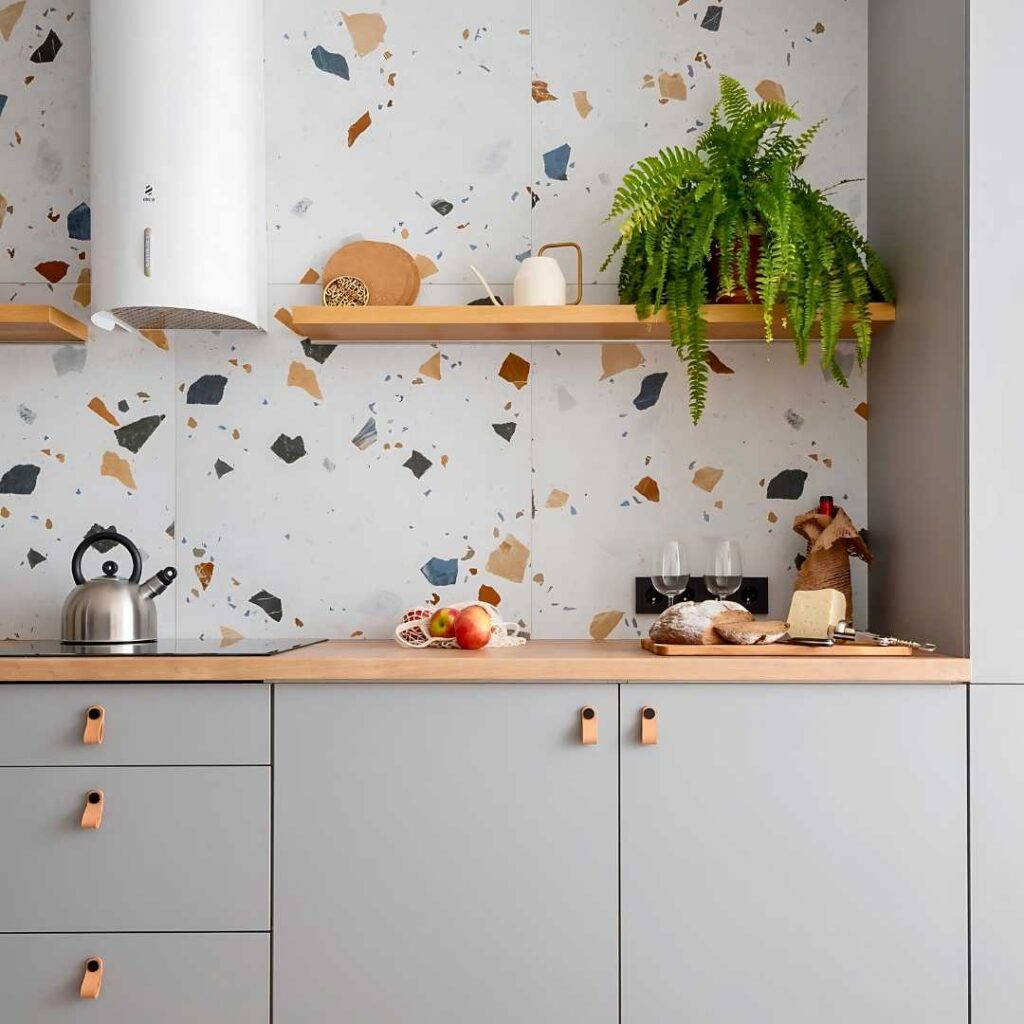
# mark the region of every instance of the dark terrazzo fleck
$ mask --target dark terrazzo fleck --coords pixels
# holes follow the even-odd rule
[[[320,70],[346,80],[350,79],[349,67],[346,59],[343,55],[329,51],[321,45],[317,45],[311,51],[311,57],[315,66]]]
[[[404,467],[410,470],[417,479],[421,478],[424,474],[432,465],[432,461],[421,453],[414,450],[409,457],[403,464]]]
[[[444,559],[432,557],[421,568],[422,573],[431,585],[440,587],[453,585],[457,582],[458,574],[458,562],[456,558]]]
[[[721,25],[723,9],[722,5],[710,5],[706,10],[701,23],[701,28],[714,32],[718,31]]]
[[[217,374],[202,375],[189,386],[186,396],[186,403],[192,405],[218,405],[222,399],[227,381],[227,376]]]
[[[808,475],[806,471],[799,469],[788,469],[780,472],[769,482],[766,496],[770,499],[797,500],[802,496]]]
[[[271,446],[271,451],[286,463],[291,464],[306,455],[306,449],[301,435],[290,437],[282,433]]]
[[[133,453],[138,453],[164,419],[165,415],[151,415],[143,418],[116,429],[114,433],[119,445]]]
[[[260,590],[249,599],[250,602],[263,610],[273,621],[281,622],[283,610],[281,599],[265,590]]]
[[[62,47],[62,43],[58,35],[51,29],[42,44],[34,51],[30,57],[31,62],[39,64],[52,62],[59,52]]]
[[[666,371],[647,375],[642,380],[639,392],[632,402],[637,410],[645,410],[655,405],[659,400],[665,382],[668,375]]]
[[[327,344],[321,344],[312,342],[308,339],[302,339],[301,344],[302,350],[305,356],[311,360],[323,365],[330,356],[334,353],[338,346]]]
[[[27,495],[34,492],[40,470],[39,466],[28,464],[20,464],[12,467],[0,477],[0,493],[5,494]]]

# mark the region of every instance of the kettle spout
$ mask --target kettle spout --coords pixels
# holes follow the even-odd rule
[[[163,593],[176,577],[178,573],[174,567],[166,567],[158,572],[152,577],[139,585],[139,595],[144,600],[149,600]]]

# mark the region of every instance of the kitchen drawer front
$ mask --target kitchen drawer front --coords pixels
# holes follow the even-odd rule
[[[179,765],[266,764],[270,762],[270,688],[263,684],[132,684],[78,683],[70,684],[14,684],[0,686],[0,766]],[[104,709],[103,743],[84,743],[88,709],[95,705]]]
[[[137,767],[129,768],[3,768],[0,777],[0,932],[193,931],[257,931],[269,929],[270,851],[270,771],[264,767]],[[82,828],[81,821],[89,792],[103,792],[103,813],[100,828]]]
[[[269,936],[265,934],[229,934],[125,935],[0,935],[0,1021],[17,1024],[269,1024]],[[96,1000],[79,996],[87,960],[99,957],[103,962],[103,982]]]

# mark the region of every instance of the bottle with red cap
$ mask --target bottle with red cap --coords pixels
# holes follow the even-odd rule
[[[818,514],[826,516],[830,519],[834,518],[835,514],[835,506],[833,496],[829,495],[822,495],[819,497]]]

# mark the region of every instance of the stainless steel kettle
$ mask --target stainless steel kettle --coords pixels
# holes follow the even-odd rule
[[[62,614],[62,640],[66,643],[89,644],[113,644],[155,641],[157,637],[157,609],[154,601],[175,579],[177,572],[173,567],[164,568],[140,585],[142,558],[136,546],[126,537],[114,531],[99,531],[85,538],[75,550],[72,561],[72,575],[77,586],[70,593],[64,603]],[[82,558],[89,548],[102,541],[111,541],[126,549],[132,558],[132,574],[126,579],[117,576],[118,564],[110,559],[101,566],[105,576],[86,581],[81,570]]]

